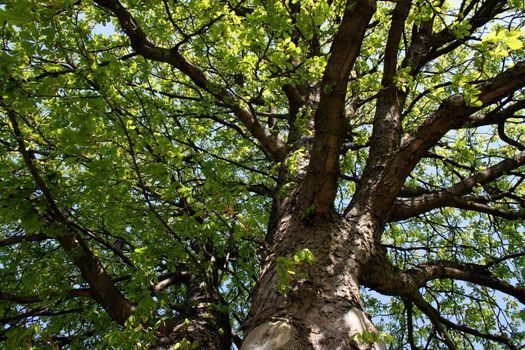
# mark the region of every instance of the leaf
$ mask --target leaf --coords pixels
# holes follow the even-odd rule
[[[523,41],[518,38],[514,37],[509,37],[505,42],[506,45],[512,50],[518,50],[522,48],[523,48]]]
[[[25,6],[19,5],[13,8],[7,8],[4,13],[5,19],[9,23],[15,25],[22,25],[30,22],[34,20],[35,15],[32,11],[32,8],[26,4]]]

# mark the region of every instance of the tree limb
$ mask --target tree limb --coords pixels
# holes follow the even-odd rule
[[[434,309],[423,297],[418,291],[412,296],[410,298],[414,303],[422,312],[426,314],[442,338],[442,342],[451,350],[457,350],[457,348],[450,338],[445,330],[442,325],[441,318],[437,310]]]
[[[416,344],[414,338],[414,334],[413,313],[413,303],[412,301],[408,299],[404,299],[404,303],[406,308],[407,318],[407,323],[408,339],[411,349],[412,350],[420,350],[420,349]]]
[[[497,290],[514,297],[523,304],[525,304],[525,289],[514,286],[493,276],[486,265],[482,265],[452,262],[446,261],[439,261],[420,265],[415,268],[405,271],[416,284],[419,287],[423,287],[429,281],[436,279],[447,279],[447,278],[469,282]]]
[[[159,47],[150,42],[146,34],[142,29],[135,18],[131,14],[118,0],[95,0],[96,4],[112,12],[118,19],[122,29],[128,37],[133,49],[145,58],[154,61],[167,63],[180,71],[191,79],[197,86],[215,97],[231,109],[237,117],[256,139],[262,144],[265,149],[275,160],[280,161],[288,154],[288,147],[266,129],[259,122],[249,109],[245,109],[235,102],[235,96],[223,87],[208,80],[204,73],[190,62],[178,52],[178,47],[172,48],[165,48]]]
[[[4,239],[0,241],[0,247],[11,245],[23,242],[31,242],[47,240],[48,239],[52,239],[52,237],[50,237],[44,234],[35,234],[33,235],[22,235],[9,237]]]
[[[514,115],[518,111],[525,108],[525,100],[519,100],[506,108],[500,109],[496,109],[488,113],[484,114],[478,114],[468,117],[467,122],[463,125],[459,128],[474,128],[486,125],[498,124],[512,118],[519,118],[523,119],[525,117]]]
[[[155,293],[165,289],[174,284],[181,283],[186,283],[190,280],[191,276],[187,271],[182,270],[178,270],[175,272],[166,274],[160,277],[159,282],[152,287],[152,291]]]
[[[94,255],[81,236],[76,233],[68,233],[64,227],[64,234],[56,238],[65,250],[70,253],[75,264],[80,270],[85,280],[91,287],[93,297],[108,313],[113,319],[120,324],[124,324],[125,320],[134,312],[135,306],[128,301],[120,292],[113,283],[98,258]],[[36,183],[44,195],[48,203],[52,217],[58,225],[67,225],[69,221],[64,212],[60,209],[52,196],[50,191],[35,165],[33,161],[33,156],[26,148],[24,139],[16,118],[15,112],[4,105],[2,101],[19,147],[19,152],[23,155],[24,162]]]
[[[359,53],[369,22],[376,8],[375,0],[360,0],[356,2],[348,1],[345,6],[346,10],[331,47],[330,54],[322,79],[320,100],[314,116],[315,128],[315,136],[308,167],[301,190],[305,205],[315,208],[315,212],[321,214],[326,213],[332,209],[339,173],[339,164],[338,160],[346,132],[346,123],[344,110],[349,74]]]
[[[439,316],[440,322],[449,328],[454,329],[458,331],[472,335],[476,337],[494,341],[498,342],[507,346],[511,350],[518,350],[518,348],[512,344],[506,336],[487,333],[479,331],[480,330],[473,329],[464,325],[457,324],[448,320],[441,316]]]
[[[478,98],[483,104],[478,107],[467,106],[462,95],[454,95],[446,99],[436,111],[411,135],[404,138],[398,151],[377,179],[367,185],[364,195],[374,196],[370,200],[374,202],[376,207],[370,209],[386,219],[393,200],[401,188],[407,176],[429,149],[451,129],[463,125],[471,114],[480,109],[498,101],[503,98],[510,95],[525,85],[525,62],[520,62],[511,68],[477,86],[479,93]],[[380,183],[385,191],[372,191]],[[357,201],[363,193],[357,193],[353,200]]]
[[[48,299],[42,297],[38,295],[19,295],[0,291],[0,300],[4,300],[14,302],[18,304],[30,304],[40,302]],[[93,297],[89,289],[71,289],[67,294],[67,298],[82,297]]]
[[[406,200],[396,200],[388,220],[393,221],[403,220],[429,211],[433,209],[445,206],[452,206],[467,209],[467,208],[484,212],[490,211],[496,214],[496,209],[484,206],[480,203],[476,203],[472,201],[466,201],[460,197],[469,193],[475,186],[487,184],[524,164],[525,164],[525,150],[512,158],[504,160],[453,185],[442,190],[417,196]],[[507,214],[512,218],[511,212],[501,211],[501,215]]]

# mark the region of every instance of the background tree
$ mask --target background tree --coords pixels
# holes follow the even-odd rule
[[[525,213],[525,127],[523,123],[525,68],[523,43],[524,9],[523,0],[406,0],[246,1],[24,0],[1,2],[0,11],[2,50],[0,54],[0,277],[0,340],[4,348],[151,348],[256,349],[470,349],[522,348],[525,344],[524,231],[522,224]]]

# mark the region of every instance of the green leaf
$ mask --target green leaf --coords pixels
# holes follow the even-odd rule
[[[512,50],[518,50],[522,48],[523,48],[523,41],[518,38],[514,37],[509,37],[505,42],[506,45]]]

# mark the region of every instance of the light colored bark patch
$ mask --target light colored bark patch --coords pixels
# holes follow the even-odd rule
[[[241,350],[267,350],[290,349],[290,347],[293,343],[293,328],[289,323],[282,321],[276,322],[266,322],[258,326],[252,330],[244,341]]]

